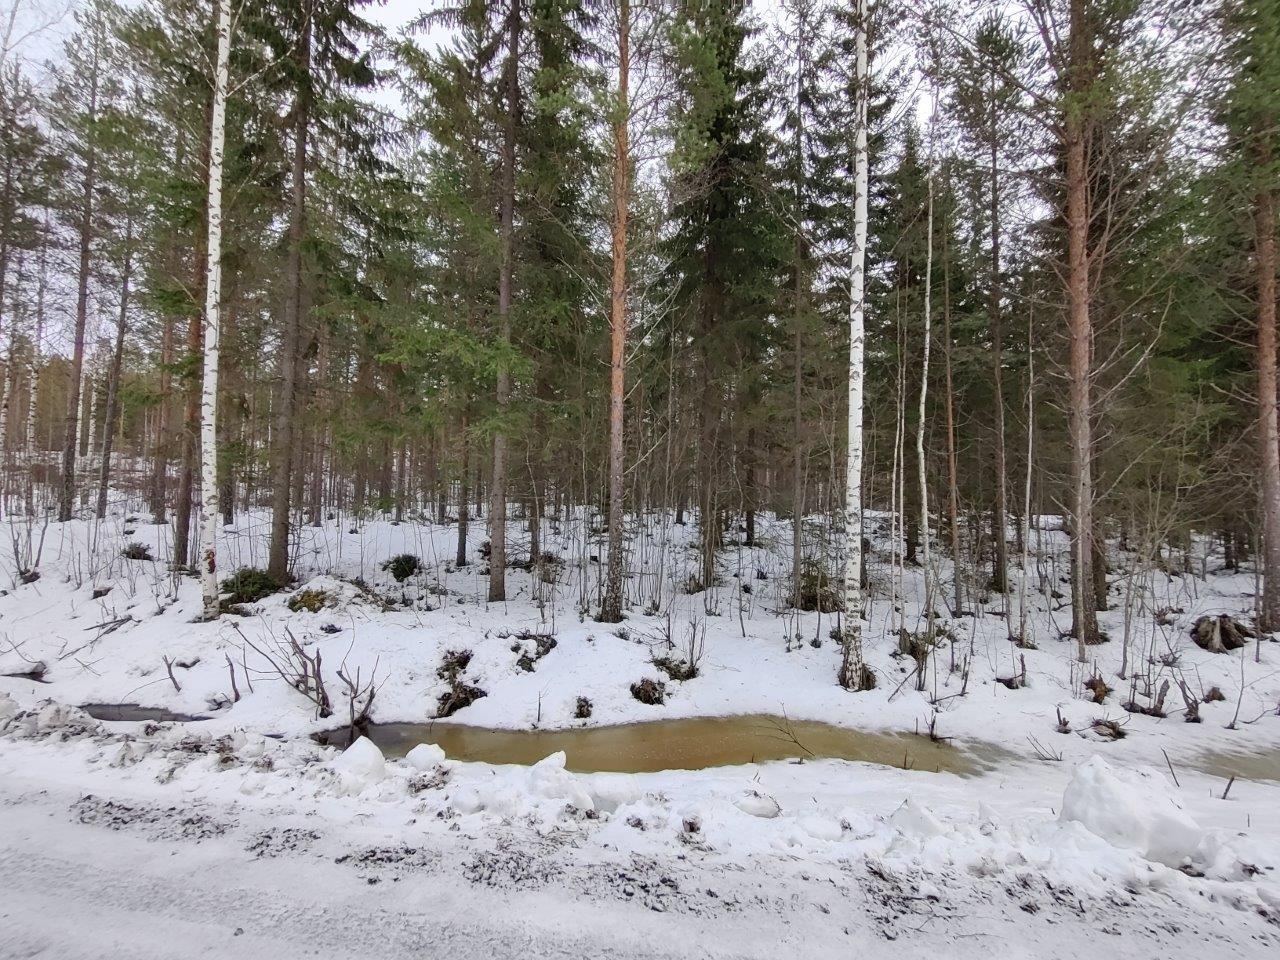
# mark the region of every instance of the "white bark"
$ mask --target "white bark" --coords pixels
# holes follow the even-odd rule
[[[926,266],[924,281],[923,331],[923,350],[916,442],[920,504],[920,523],[922,558],[925,580],[925,612],[929,635],[933,634],[934,620],[933,597],[927,476],[925,460],[925,424],[931,345],[931,315],[934,201],[932,160],[933,148],[933,134],[931,128],[930,158],[927,171]],[[938,93],[934,90],[934,115],[936,118],[936,102]]]
[[[848,398],[848,444],[846,468],[845,529],[846,557],[844,577],[844,649],[842,679],[846,686],[856,690],[863,686],[864,668],[861,639],[861,617],[863,602],[861,579],[863,525],[862,520],[863,420],[865,348],[865,269],[868,217],[869,158],[868,153],[868,96],[869,62],[866,0],[856,0],[855,66],[856,95],[853,139],[855,175],[854,232],[850,269],[850,332]]]
[[[33,461],[36,448],[36,417],[39,398],[39,385],[42,345],[44,333],[44,307],[47,284],[47,241],[42,238],[37,266],[35,321],[29,352],[29,362],[28,375],[29,381],[24,442],[24,460],[29,469]],[[46,233],[49,226],[45,223]]]
[[[1035,380],[1032,344],[1033,329],[1032,318],[1033,314],[1029,311],[1028,318],[1027,360],[1028,364],[1027,383],[1027,423],[1026,474],[1025,478],[1022,529],[1022,566],[1020,578],[1020,615],[1019,638],[1024,644],[1027,640],[1028,612],[1028,583],[1030,516],[1032,501],[1032,467],[1034,447],[1034,392]]]
[[[201,403],[201,503],[199,537],[199,563],[203,600],[203,616],[205,620],[217,619],[219,612],[219,599],[216,558],[216,532],[220,518],[219,495],[217,480],[217,408],[220,324],[223,166],[225,143],[226,104],[228,96],[231,19],[230,0],[218,0],[217,35],[217,54],[210,134],[210,159],[208,175],[207,218],[207,276],[205,306],[203,381]]]
[[[18,379],[17,350],[20,322],[22,314],[20,301],[23,267],[23,257],[19,252],[13,281],[12,304],[9,313],[9,340],[6,364],[6,374],[0,387],[0,465],[0,475],[6,475],[9,467],[8,448],[9,408],[12,397],[16,398]],[[4,286],[3,278],[0,278],[0,286]]]

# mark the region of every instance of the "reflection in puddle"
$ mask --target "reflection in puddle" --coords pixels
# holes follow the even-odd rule
[[[445,722],[373,724],[363,732],[389,756],[402,756],[419,743],[436,743],[453,759],[503,764],[532,764],[557,751],[566,752],[568,770],[585,773],[603,772],[642,773],[673,769],[693,770],[720,766],[805,758],[862,761],[906,769],[974,775],[990,770],[1013,756],[997,747],[982,744],[971,749],[935,742],[920,736],[861,731],[813,721],[792,721],[764,714],[732,717],[678,719],[609,726],[540,731],[490,729]],[[342,747],[350,743],[350,732],[344,729],[318,735],[320,742]]]

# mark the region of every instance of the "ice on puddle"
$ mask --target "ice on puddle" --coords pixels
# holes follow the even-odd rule
[[[435,744],[422,743],[412,748],[404,757],[405,762],[414,769],[420,771],[429,771],[445,760],[445,753],[443,749]]]
[[[349,746],[333,763],[334,770],[352,780],[365,784],[378,783],[386,777],[386,766],[385,759],[380,749],[368,738],[362,736]]]
[[[1060,821],[1079,823],[1092,833],[1117,847],[1135,851],[1146,859],[1177,868],[1195,855],[1205,838],[1205,832],[1182,807],[1164,777],[1156,771],[1146,769],[1116,770],[1098,755],[1077,768],[1064,793]]]

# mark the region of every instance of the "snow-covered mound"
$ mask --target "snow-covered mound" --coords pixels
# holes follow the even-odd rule
[[[1136,851],[1147,859],[1176,868],[1190,865],[1204,842],[1205,832],[1186,811],[1173,792],[1172,785],[1158,772],[1145,768],[1117,770],[1099,756],[1094,756],[1077,768],[1064,793],[1060,819],[1080,823],[1093,833],[1117,846]]]

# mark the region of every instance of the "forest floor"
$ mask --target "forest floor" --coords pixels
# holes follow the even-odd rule
[[[298,583],[210,624],[197,623],[199,584],[168,572],[168,530],[122,515],[99,524],[9,525],[15,547],[0,578],[0,807],[0,957],[422,956],[766,957],[787,946],[824,957],[869,947],[881,955],[1068,957],[1092,949],[1107,957],[1275,956],[1280,932],[1280,643],[1251,641],[1234,654],[1209,654],[1189,638],[1199,615],[1251,616],[1254,576],[1225,572],[1208,544],[1197,543],[1182,573],[1140,571],[1115,547],[1111,608],[1099,617],[1109,637],[1081,668],[1066,630],[1064,539],[1048,518],[1033,536],[1027,619],[1031,649],[1007,640],[1021,606],[968,584],[969,612],[954,617],[936,602],[942,636],[917,683],[915,658],[897,654],[897,629],[923,630],[924,571],[908,566],[893,601],[887,529],[874,536],[866,649],[878,688],[854,695],[833,683],[839,656],[831,614],[782,611],[790,569],[789,524],[764,521],[757,547],[726,543],[716,586],[690,594],[697,530],[660,518],[635,533],[628,590],[634,605],[623,625],[597,624],[600,536],[581,523],[547,523],[542,571],[508,570],[508,602],[485,603],[485,559],[454,568],[454,526],[380,520],[301,529]],[[348,708],[336,671],[376,681],[375,722],[428,721],[461,685],[486,692],[450,718],[453,723],[512,730],[593,728],[647,720],[763,714],[903,737],[900,765],[813,758],[797,743],[794,760],[639,773],[584,773],[556,754],[533,766],[455,761],[433,747],[388,760],[366,740],[342,753],[307,736],[341,726]],[[291,636],[309,658],[319,651],[335,715],[326,718],[267,663],[288,661]],[[263,565],[265,518],[256,515],[223,532],[224,569]],[[203,718],[186,722],[98,722],[78,705],[135,703]],[[421,568],[400,583],[381,564],[402,552],[420,557]],[[646,678],[665,682],[664,704],[639,703],[630,686]],[[653,660],[697,659],[698,676],[674,681]],[[974,760],[938,773],[928,767],[940,749]],[[514,558],[528,553],[523,524],[512,523]],[[1168,679],[1162,718],[1123,707],[1149,709]],[[1085,683],[1099,678],[1112,690],[1097,704]],[[1203,721],[1187,723],[1183,684]],[[446,667],[449,652],[469,651],[465,666]],[[591,700],[591,717],[575,719],[579,698]],[[949,597],[951,565],[937,571]]]

